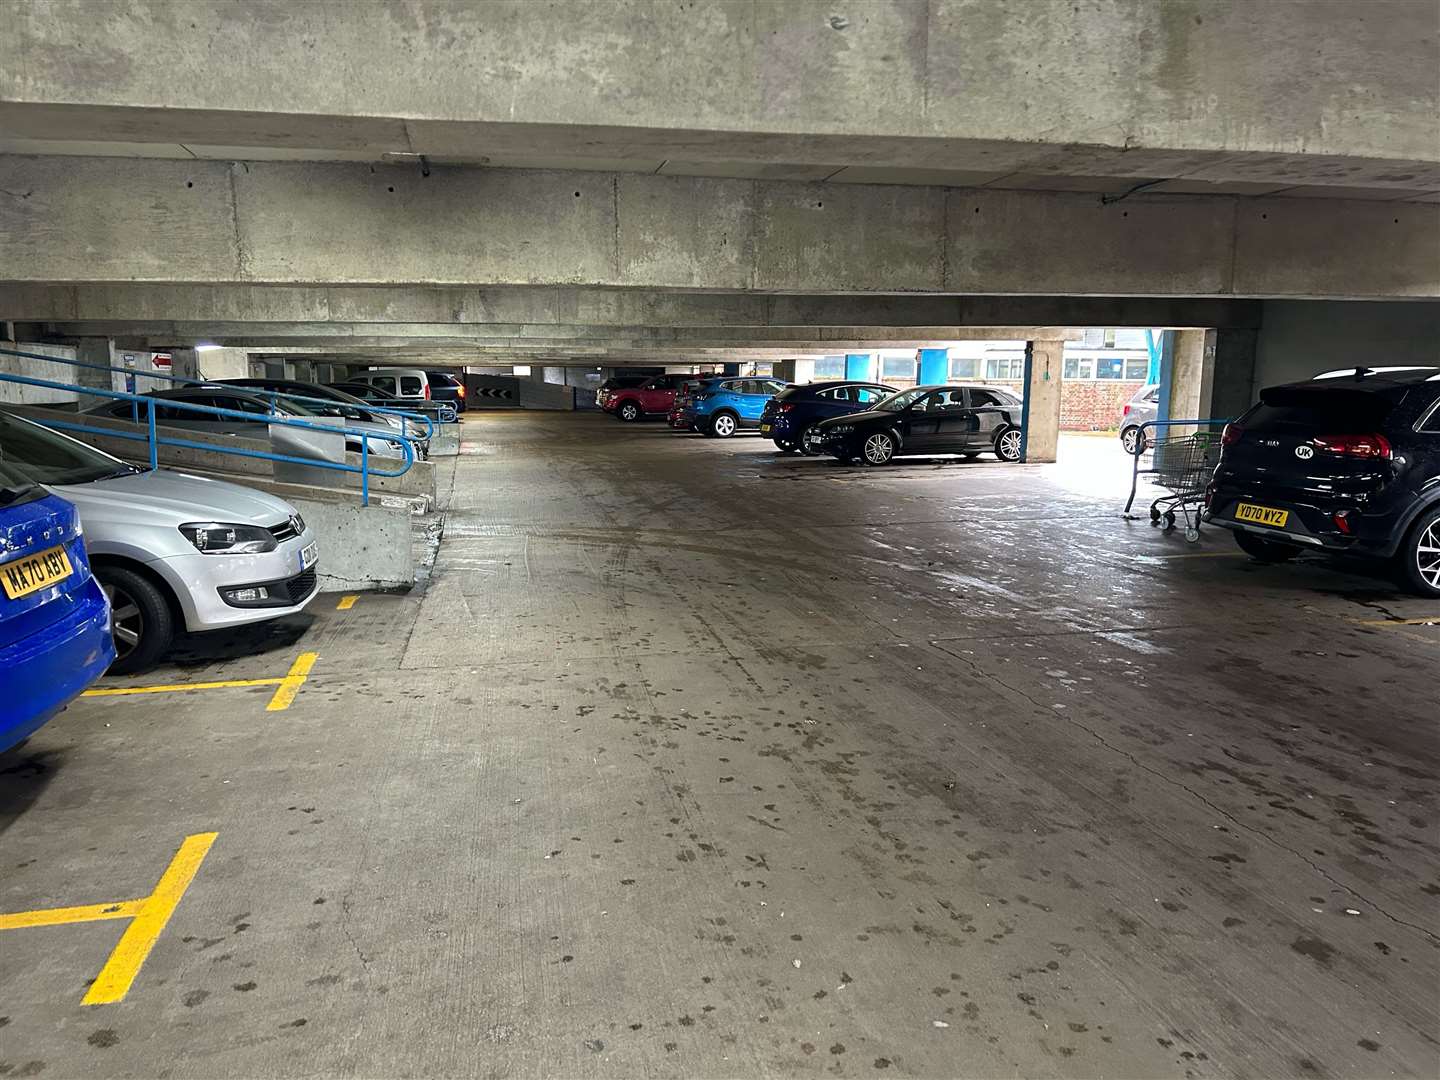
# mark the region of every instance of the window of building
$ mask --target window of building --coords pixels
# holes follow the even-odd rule
[[[845,356],[827,356],[814,361],[814,376],[815,380],[828,379],[837,379],[845,377]]]
[[[1118,380],[1124,377],[1124,359],[1120,357],[1108,357],[1095,360],[1095,379]]]
[[[1135,381],[1142,381],[1148,379],[1149,369],[1149,359],[1128,359],[1125,363],[1125,379]]]
[[[886,379],[904,379],[913,380],[916,376],[916,361],[910,357],[885,357],[882,361],[882,377]]]
[[[981,359],[976,357],[952,357],[950,361],[950,378],[956,380],[980,378]]]
[[[985,369],[985,377],[990,380],[1022,380],[1024,376],[1024,359],[1019,357],[1013,358],[987,358]]]

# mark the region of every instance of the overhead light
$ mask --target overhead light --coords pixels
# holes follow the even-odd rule
[[[217,350],[224,347],[211,343],[199,343],[194,346],[196,352],[205,352]]]

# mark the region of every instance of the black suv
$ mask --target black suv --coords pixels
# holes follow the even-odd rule
[[[1424,596],[1440,597],[1440,367],[1350,369],[1262,391],[1260,402],[1224,429],[1222,455],[1206,497],[1205,519],[1234,531],[1237,543],[1247,554],[1264,561],[1283,561],[1305,550],[1340,552],[1392,560],[1405,585]]]

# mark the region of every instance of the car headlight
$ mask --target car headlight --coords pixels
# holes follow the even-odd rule
[[[209,522],[183,524],[178,528],[199,551],[206,554],[250,554],[274,551],[278,545],[273,535],[265,528],[249,525]]]
[[[820,433],[825,436],[834,435],[848,434],[854,432],[854,425],[845,424],[827,428]]]

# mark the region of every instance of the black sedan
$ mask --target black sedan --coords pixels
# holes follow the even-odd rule
[[[809,428],[821,420],[869,410],[896,391],[887,385],[855,381],[828,381],[788,386],[767,402],[760,418],[760,434],[773,440],[778,449],[788,453],[805,449],[805,438]]]
[[[1224,429],[1221,459],[1206,494],[1205,520],[1232,530],[1241,549],[1261,561],[1278,562],[1307,550],[1351,554],[1391,561],[1403,583],[1421,595],[1440,598],[1440,367],[1351,369],[1264,390],[1260,402]]]
[[[806,446],[817,452],[828,453],[845,463],[858,459],[869,465],[882,465],[901,455],[959,454],[971,458],[983,452],[993,452],[1004,462],[1019,462],[1021,455],[1022,400],[1012,391],[1002,388],[974,385],[921,386],[894,394],[869,410],[823,421],[810,428]]]

